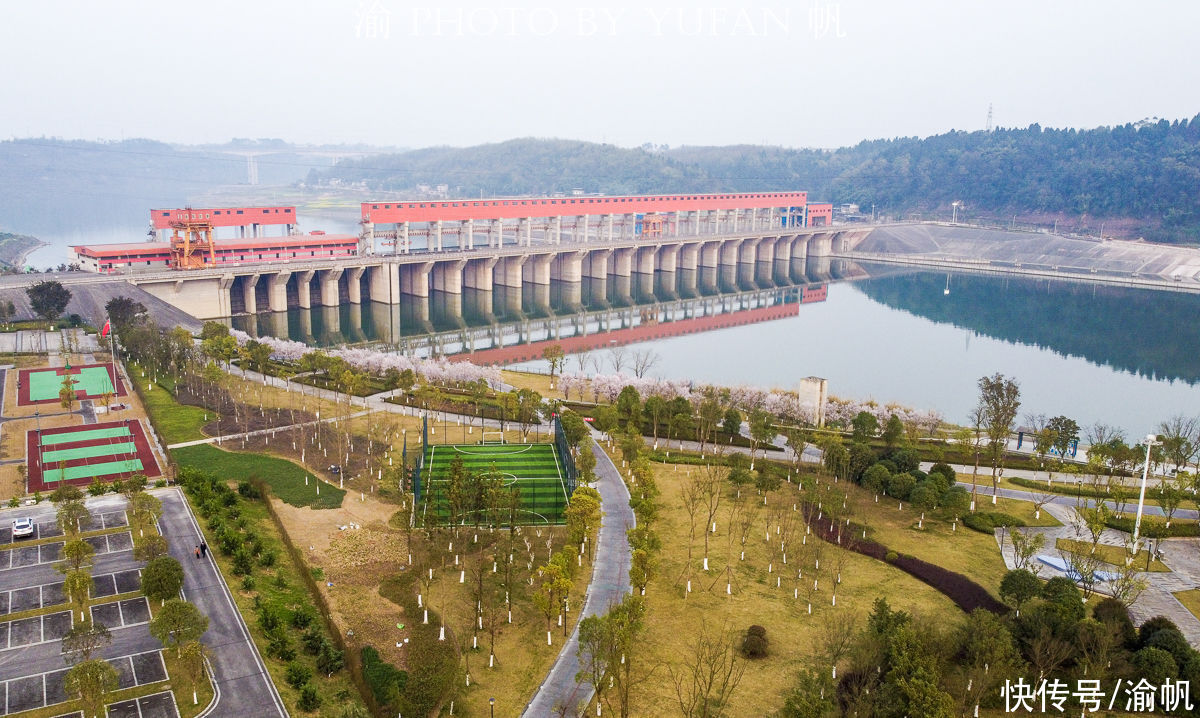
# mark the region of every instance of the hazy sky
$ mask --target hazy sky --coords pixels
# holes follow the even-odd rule
[[[577,2],[503,0],[493,3],[384,0],[229,0],[120,2],[103,0],[1,0],[0,25],[0,137],[55,136],[84,139],[142,137],[185,142],[220,142],[235,137],[277,137],[298,142],[365,142],[388,145],[473,144],[524,136],[577,138],[625,145],[762,143],[830,148],[868,138],[934,134],[951,129],[983,129],[991,102],[996,124],[1090,127],[1151,117],[1182,118],[1198,114],[1200,3],[1189,0],[1105,1],[1020,0],[720,2]]]

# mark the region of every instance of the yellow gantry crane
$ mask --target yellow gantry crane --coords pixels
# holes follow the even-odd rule
[[[170,241],[170,266],[174,269],[197,269],[215,265],[215,250],[213,240],[213,225],[209,219],[192,219],[195,215],[187,214],[188,220],[171,222],[172,235]]]

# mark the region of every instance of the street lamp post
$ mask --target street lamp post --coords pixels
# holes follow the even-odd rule
[[[1132,541],[1135,554],[1139,549],[1138,542],[1143,512],[1143,508],[1149,471],[1151,450],[1153,445],[1160,445],[1162,442],[1154,435],[1147,435],[1145,439],[1146,447],[1146,456],[1139,496],[1138,506],[1132,538]]]
[[[496,700],[493,696],[489,700],[489,705],[491,718],[494,718],[494,707]]]

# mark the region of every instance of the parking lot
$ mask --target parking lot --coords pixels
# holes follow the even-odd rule
[[[132,700],[123,701],[108,705],[108,718],[178,718],[179,714],[173,696],[170,692],[162,692]],[[55,718],[84,718],[82,713],[77,712],[66,715],[58,716]]]
[[[66,703],[67,697],[63,684],[68,668],[61,651],[61,638],[80,617],[67,607],[61,575],[53,565],[60,559],[63,543],[50,502],[0,513],[0,716]],[[141,590],[140,563],[133,559],[130,535],[123,496],[107,495],[86,500],[91,516],[82,530],[111,532],[83,537],[95,550],[92,569],[94,583],[90,619],[109,628],[113,641],[99,653],[118,671],[120,690],[168,680],[159,642],[148,634],[150,608],[144,595],[114,601],[113,597]],[[178,715],[173,698],[169,692],[121,702],[110,709],[109,716],[172,718]],[[34,536],[12,540],[11,521],[18,516],[34,519]]]

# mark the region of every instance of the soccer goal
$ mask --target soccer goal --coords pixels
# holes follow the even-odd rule
[[[480,444],[507,444],[503,431],[488,431],[484,430],[481,435]]]

